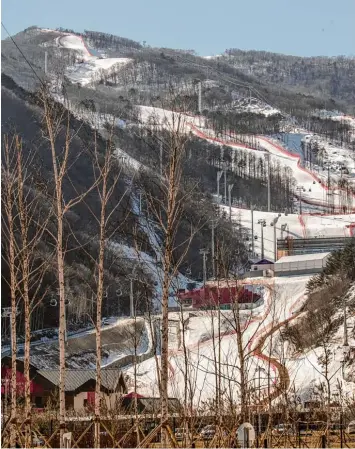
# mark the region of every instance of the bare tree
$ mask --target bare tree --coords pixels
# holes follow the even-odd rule
[[[162,200],[157,201],[148,191],[147,195],[148,211],[159,225],[162,231],[162,249],[161,253],[162,271],[162,294],[161,298],[162,310],[162,328],[161,332],[162,338],[160,376],[160,391],[162,408],[161,419],[163,426],[167,423],[169,414],[168,407],[168,384],[169,362],[168,331],[168,313],[169,291],[180,264],[183,259],[182,255],[176,263],[174,255],[176,233],[183,208],[185,197],[181,190],[182,169],[183,159],[185,155],[185,145],[187,140],[185,118],[181,113],[174,112],[176,109],[174,105],[178,98],[172,91],[171,98],[172,111],[169,117],[165,117],[163,123],[168,129],[163,140],[157,139],[163,147],[167,161],[164,175],[160,185],[162,192]],[[163,432],[164,441],[167,442],[167,434]]]
[[[94,183],[82,193],[78,192],[77,196],[70,199],[66,202],[63,193],[63,182],[68,176],[68,172],[71,165],[70,160],[70,151],[71,143],[75,135],[71,130],[70,125],[70,113],[62,106],[56,103],[50,96],[47,86],[43,86],[40,94],[44,110],[44,136],[49,143],[54,181],[54,191],[53,198],[56,223],[56,235],[54,235],[57,264],[59,303],[59,407],[60,433],[60,441],[61,447],[64,447],[63,437],[65,430],[65,417],[66,413],[65,402],[65,351],[66,317],[65,266],[64,225],[64,219],[69,210],[71,209],[83,200],[89,192],[95,188],[96,183]],[[59,136],[64,137],[64,143],[62,148],[60,147]]]
[[[15,236],[14,198],[16,187],[16,179],[11,170],[13,163],[13,159],[12,151],[13,141],[11,142],[7,136],[4,136],[4,157],[2,163],[2,185],[3,183],[2,198],[3,206],[5,213],[8,238],[8,262],[10,274],[10,285],[11,307],[10,325],[11,329],[11,419],[11,427],[10,444],[13,448],[15,444],[16,434],[17,406],[17,381],[16,377],[17,367],[16,361],[17,355],[17,330],[16,325],[17,303],[16,299],[18,287],[17,284],[17,274],[18,270],[15,252],[16,243]]]
[[[15,158],[15,165],[13,169],[13,174],[17,180],[14,204],[18,226],[17,231],[18,237],[15,249],[18,269],[17,283],[19,296],[23,303],[23,308],[25,335],[24,368],[25,386],[24,390],[25,404],[25,430],[26,436],[25,443],[26,447],[31,446],[31,409],[30,386],[30,346],[32,314],[41,302],[47,291],[41,291],[43,278],[48,268],[47,255],[42,253],[42,260],[39,259],[38,246],[47,227],[47,223],[51,214],[49,210],[44,215],[39,204],[43,199],[42,195],[35,189],[34,180],[30,174],[30,166],[35,156],[30,152],[25,158],[21,140],[15,135],[15,144],[13,150]]]
[[[99,254],[96,263],[96,283],[97,287],[96,294],[96,379],[95,402],[95,440],[94,444],[95,448],[100,448],[100,415],[101,393],[101,366],[102,350],[101,337],[102,307],[104,291],[105,248],[106,250],[107,240],[112,234],[108,234],[108,225],[114,213],[121,203],[119,200],[109,211],[109,202],[117,186],[119,180],[120,172],[114,152],[114,148],[112,140],[112,131],[106,144],[106,150],[103,156],[99,154],[97,146],[95,144],[94,163],[94,171],[96,171],[96,184],[101,206],[99,221]],[[115,230],[122,224],[118,223]]]

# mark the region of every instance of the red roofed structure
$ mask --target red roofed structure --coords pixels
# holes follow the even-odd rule
[[[194,309],[208,309],[221,307],[222,308],[230,308],[231,305],[237,303],[241,304],[250,303],[252,304],[257,302],[261,297],[260,293],[257,293],[253,285],[235,286],[221,287],[207,285],[199,289],[195,289],[191,291],[179,292],[178,295],[178,300],[184,307],[188,307]]]

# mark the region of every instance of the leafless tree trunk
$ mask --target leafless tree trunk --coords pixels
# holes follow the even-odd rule
[[[102,314],[102,307],[104,292],[104,275],[105,253],[107,234],[107,225],[114,212],[120,204],[120,200],[110,212],[108,209],[108,203],[116,187],[119,177],[119,172],[113,152],[112,131],[107,142],[105,155],[101,157],[98,152],[97,145],[95,145],[94,165],[94,171],[96,171],[96,183],[101,205],[100,216],[98,220],[99,228],[99,251],[98,260],[96,261],[97,277],[96,304],[96,376],[95,399],[95,433],[94,444],[95,448],[100,448],[100,425],[101,383],[101,369],[102,347],[101,336]],[[116,172],[113,171],[116,167]]]
[[[96,300],[97,304],[96,311],[96,372],[95,407],[95,435],[94,448],[100,448],[100,415],[101,393],[101,366],[102,350],[101,335],[102,313],[102,305],[104,290],[104,273],[105,229],[105,220],[107,201],[107,178],[109,167],[107,163],[107,152],[105,159],[105,163],[102,170],[101,203],[101,209],[99,229],[99,254],[97,266],[97,291]]]
[[[65,359],[66,312],[65,274],[64,271],[65,266],[64,229],[64,219],[65,215],[69,210],[82,201],[89,192],[96,187],[96,183],[94,183],[84,192],[66,202],[63,196],[63,181],[68,175],[68,164],[72,137],[70,127],[70,113],[51,99],[48,89],[45,85],[41,92],[41,98],[44,110],[45,136],[49,142],[54,180],[54,199],[56,222],[57,227],[55,239],[55,247],[56,251],[59,301],[59,409],[60,431],[60,441],[61,447],[64,447],[63,435],[65,431],[66,412],[65,401],[65,370],[66,366]],[[63,131],[65,140],[63,148],[59,151],[57,147],[58,143],[57,141],[58,135]]]
[[[182,115],[172,111],[168,135],[163,144],[164,149],[168,159],[166,171],[166,175],[162,181],[162,187],[164,191],[164,200],[156,207],[154,198],[148,198],[149,206],[153,213],[154,217],[157,221],[162,229],[163,234],[162,243],[162,295],[161,299],[162,307],[162,325],[161,334],[162,338],[161,353],[160,382],[160,391],[162,408],[161,413],[161,422],[166,424],[169,416],[168,407],[168,374],[169,370],[168,349],[168,311],[169,291],[173,277],[176,275],[179,264],[174,262],[173,256],[175,239],[177,228],[183,207],[181,195],[179,196],[181,186],[182,168],[182,164],[187,136],[183,134],[184,130],[184,119]],[[163,440],[167,443],[167,435],[163,432]]]
[[[23,304],[22,310],[25,333],[24,374],[25,382],[24,392],[25,404],[25,447],[31,447],[31,432],[30,367],[30,338],[32,313],[44,297],[43,293],[39,294],[45,272],[47,267],[46,260],[36,262],[37,246],[41,239],[46,228],[50,213],[43,217],[40,212],[38,195],[32,196],[31,191],[36,189],[30,174],[30,166],[33,161],[33,155],[30,151],[25,157],[21,140],[18,135],[14,135],[9,146],[9,138],[6,136],[5,152],[4,175],[3,182],[6,186],[4,190],[9,193],[8,189],[12,189],[12,217],[8,215],[7,220],[12,222],[12,226],[5,226],[4,239],[8,244],[9,252],[7,260],[10,265],[10,274],[12,270],[10,260],[14,260],[16,267],[15,289],[17,293],[17,304],[22,298]],[[7,201],[5,209],[7,211],[9,205]],[[29,297],[32,290],[32,298]]]
[[[70,146],[69,125],[69,118],[68,118],[64,156],[61,165],[58,159],[56,146],[57,130],[57,126],[61,126],[62,116],[60,116],[56,124],[53,107],[47,91],[43,89],[43,97],[44,115],[50,146],[55,186],[55,198],[57,226],[56,245],[57,267],[59,290],[59,380],[59,409],[60,431],[60,446],[64,447],[63,437],[65,430],[66,409],[65,408],[65,334],[66,330],[65,303],[64,255],[63,238],[64,233],[63,226],[63,219],[64,215],[63,206],[62,189],[63,179],[66,172]]]
[[[25,327],[25,350],[24,365],[25,387],[25,412],[26,434],[25,447],[31,447],[31,434],[30,415],[31,411],[30,388],[30,348],[31,316],[29,290],[30,261],[28,235],[29,227],[29,216],[26,212],[26,207],[24,199],[24,186],[22,160],[22,147],[18,139],[16,143],[17,157],[17,170],[18,192],[18,208],[20,221],[22,254],[21,260],[23,281],[22,286],[22,293],[24,305]]]
[[[2,168],[2,177],[4,192],[4,198],[3,202],[8,230],[8,260],[10,275],[11,314],[10,318],[11,336],[11,425],[10,446],[15,447],[17,419],[17,383],[16,374],[17,366],[16,362],[17,356],[17,338],[16,325],[17,305],[16,300],[17,290],[17,263],[15,255],[15,248],[16,244],[15,237],[14,199],[15,186],[16,180],[11,172],[12,159],[11,150],[12,144],[6,135],[4,141],[5,156]]]
[[[177,120],[177,123],[173,123],[173,129],[170,134],[169,151],[169,161],[167,181],[167,205],[166,226],[164,226],[163,270],[162,299],[162,337],[161,360],[161,389],[162,411],[161,419],[163,423],[167,422],[169,414],[168,407],[168,310],[169,292],[171,281],[171,269],[173,265],[174,236],[176,231],[177,221],[181,211],[181,204],[178,199],[178,195],[180,184],[182,171],[181,167],[182,157],[184,150],[185,139],[180,136],[182,118],[180,115],[176,120],[174,115],[173,121]]]

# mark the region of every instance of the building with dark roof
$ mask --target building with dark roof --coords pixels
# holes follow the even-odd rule
[[[96,376],[96,371],[89,369],[67,369],[65,376],[66,408],[79,411],[94,404],[95,400]],[[30,366],[31,388],[31,402],[38,408],[43,408],[47,403],[50,398],[54,400],[58,392],[59,384],[59,369],[45,370],[38,370],[35,366]],[[101,373],[101,394],[109,409],[116,407],[120,401],[123,394],[127,393],[127,389],[124,377],[122,373],[119,369],[112,369],[102,368]],[[2,381],[2,395],[10,395],[11,385],[9,381],[11,377],[11,361],[10,357],[4,357],[2,361],[1,375]],[[24,390],[24,362],[17,360],[17,388],[19,396]]]

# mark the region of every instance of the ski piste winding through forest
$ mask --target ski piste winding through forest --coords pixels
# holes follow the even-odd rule
[[[254,139],[259,143],[261,151],[258,151],[248,145],[238,142],[238,137],[232,134],[228,136],[229,140],[214,136],[212,130],[203,130],[197,124],[201,121],[201,117],[190,114],[182,114],[190,131],[199,138],[236,149],[241,149],[260,153],[265,152],[269,153],[273,159],[290,168],[297,183],[305,185],[307,191],[302,197],[302,202],[315,206],[327,207],[326,195],[329,188],[316,174],[301,165],[301,157],[288,151],[280,145],[265,136],[258,136]],[[297,318],[298,313],[292,314],[290,309],[290,315],[280,322],[270,323],[265,327],[257,332],[252,337],[248,344],[249,349],[255,358],[269,364],[271,370],[278,373],[277,379],[273,379],[274,387],[272,394],[273,400],[289,387],[290,377],[286,367],[275,358],[265,353],[264,345],[268,338],[279,331],[285,324]],[[155,108],[141,106],[142,112],[153,115],[157,114],[159,118],[170,119],[176,112]],[[247,326],[251,326],[254,322],[261,322],[268,318],[271,308],[271,296],[266,294],[267,298],[264,314],[251,320]],[[211,344],[211,339],[187,347],[190,351],[197,346],[201,348]],[[171,361],[169,363],[170,381],[173,381],[176,374],[176,369]],[[306,225],[301,213],[298,218],[302,229],[303,237],[306,237]],[[183,349],[169,351],[170,357],[182,355]],[[81,37],[81,42],[90,58],[94,57]],[[225,338],[235,333],[233,330],[215,338]],[[293,302],[294,307],[304,298],[304,293]],[[333,209],[338,213],[342,211],[340,206],[334,205]],[[351,212],[355,211],[355,207],[351,207]],[[350,234],[352,224],[348,227]],[[313,191],[310,195],[307,190]],[[351,200],[355,199],[353,194]],[[212,135],[207,134],[212,131]]]
[[[265,136],[257,136],[256,139],[260,146],[261,150],[268,152],[274,158],[282,164],[291,168],[293,175],[298,183],[307,185],[307,191],[312,189],[312,195],[307,194],[302,195],[302,202],[310,205],[317,206],[327,207],[327,203],[324,198],[329,188],[316,174],[306,168],[302,167],[300,156],[291,153],[281,146]],[[283,391],[288,388],[290,381],[290,377],[286,367],[279,362],[275,357],[272,357],[263,352],[263,347],[267,339],[277,332],[287,323],[295,319],[299,314],[295,313],[290,315],[280,322],[270,323],[264,328],[256,333],[251,339],[248,345],[254,357],[268,363],[273,371],[278,373],[278,384],[274,386],[274,390],[272,394],[272,399],[274,399]],[[237,136],[227,136],[233,140],[231,141],[206,134],[209,130],[204,131],[196,125],[201,119],[201,117],[185,114],[186,124],[190,129],[193,134],[202,139],[231,147],[236,149],[242,149],[256,151],[255,149],[243,143],[238,142]],[[149,110],[154,114],[158,113],[159,116],[171,117],[176,112],[155,108],[143,107],[140,108]],[[262,317],[255,318],[248,323],[249,326],[256,322],[265,320],[268,316],[271,307],[270,296],[265,311]],[[302,214],[298,217],[303,233],[303,237],[306,237],[306,226]],[[210,339],[193,345],[188,348],[190,350],[197,346],[201,348],[212,343]],[[170,377],[172,381],[177,371],[171,362],[169,363]],[[169,350],[170,357],[181,355],[183,350],[180,349],[176,351]],[[293,302],[294,307],[304,298],[304,293]],[[334,205],[333,209],[337,212],[341,212],[341,206]],[[224,338],[236,332],[225,332],[221,337]],[[81,41],[90,57],[92,56],[89,51],[84,41]],[[355,212],[355,208],[351,207],[351,212]],[[350,223],[349,228],[350,233],[352,225]],[[351,200],[355,199],[353,194]]]

